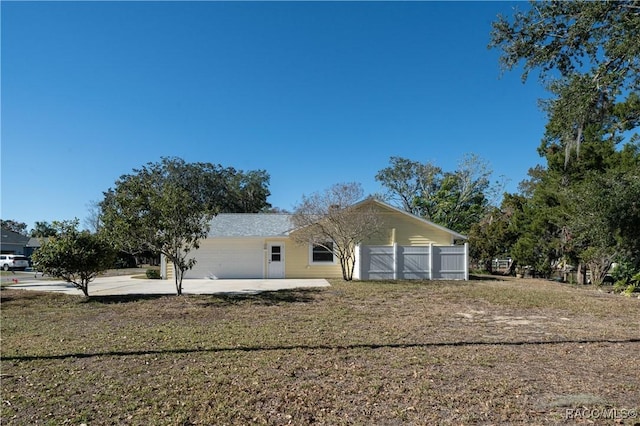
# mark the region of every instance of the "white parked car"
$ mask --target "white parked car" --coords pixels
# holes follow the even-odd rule
[[[19,270],[23,271],[29,267],[29,262],[27,257],[21,255],[5,254],[0,254],[0,266],[4,271],[15,270]]]

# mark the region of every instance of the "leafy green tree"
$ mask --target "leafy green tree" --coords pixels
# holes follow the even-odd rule
[[[58,231],[57,225],[50,223],[46,221],[36,221],[35,226],[30,233],[31,237],[42,238],[50,237],[55,235]]]
[[[637,164],[626,171],[622,165],[609,169],[606,173],[590,171],[566,193],[568,212],[566,225],[571,237],[572,248],[579,259],[588,265],[593,283],[600,286],[614,261],[625,262],[640,266],[640,212],[640,155],[637,155]],[[615,153],[614,158],[620,158],[630,152]]]
[[[575,264],[576,257],[572,247],[567,226],[568,211],[565,186],[568,174],[554,169],[537,166],[529,171],[530,179],[521,183],[520,189],[526,202],[514,221],[513,225],[518,235],[511,251],[513,259],[518,266],[532,268],[532,272],[544,276],[549,276],[552,272],[563,260],[571,264]],[[572,162],[570,168],[578,168],[577,162]]]
[[[601,83],[614,82],[625,86],[637,84],[640,80],[640,64],[637,59],[640,48],[637,43],[638,27],[640,20],[637,1],[631,0],[617,0],[619,1],[582,2],[531,1],[526,11],[516,11],[511,22],[505,16],[499,16],[497,21],[493,23],[491,47],[498,47],[502,49],[501,63],[505,69],[513,69],[523,61],[524,65],[523,80],[532,70],[539,69],[543,77],[554,71],[565,77],[577,71],[585,70],[597,77]]]
[[[299,244],[306,245],[311,244],[320,246],[333,253],[340,263],[344,281],[351,281],[353,277],[356,249],[357,245],[380,230],[382,223],[380,216],[374,206],[363,204],[353,206],[363,198],[363,189],[359,183],[341,183],[334,185],[322,192],[318,192],[308,196],[303,196],[302,202],[295,207],[292,219],[296,227],[295,231],[291,233],[291,238]]]
[[[519,194],[504,194],[500,209],[491,211],[481,222],[473,226],[470,234],[470,247],[472,258],[477,260],[482,259],[488,260],[488,256],[504,255],[508,254],[513,260],[512,268],[530,268],[532,273],[544,276],[548,276],[559,262],[568,255],[566,240],[566,207],[563,195],[560,190],[562,175],[558,173],[552,173],[548,168],[537,166],[529,170],[529,179],[520,183]]]
[[[206,237],[211,219],[219,212],[258,212],[270,207],[265,198],[270,194],[266,187],[269,178],[265,171],[244,173],[231,168],[225,168],[208,163],[188,163],[181,159],[164,157],[159,163],[149,163],[131,174],[122,176],[115,182],[115,187],[104,193],[104,199],[101,203],[101,222],[104,229],[122,251],[135,254],[147,251],[164,254],[173,267],[177,294],[182,294],[182,282],[185,272],[197,263],[190,253],[199,247],[200,240]]]
[[[597,284],[604,277],[612,261],[637,262],[640,249],[640,239],[637,183],[640,178],[640,149],[636,144],[626,143],[621,150],[616,150],[612,141],[586,141],[583,147],[583,155],[564,167],[563,154],[556,150],[547,152],[548,166],[530,170],[531,179],[521,184],[521,189],[528,202],[518,221],[518,238],[511,253],[518,264],[531,266],[539,272],[545,274],[562,261],[577,266],[579,271],[578,281],[583,283],[587,265],[591,271],[592,281]]]
[[[554,143],[564,151],[565,164],[569,162],[570,155],[575,152],[577,156],[588,132],[595,130],[610,139],[616,139],[625,132],[637,127],[640,120],[640,42],[640,15],[637,1],[633,0],[588,2],[533,1],[525,11],[516,11],[511,19],[501,16],[493,24],[490,47],[499,48],[502,53],[500,60],[503,69],[511,70],[523,63],[523,81],[531,71],[538,70],[541,78],[554,96],[545,106],[549,116],[545,144]]]
[[[419,203],[419,200],[425,198],[424,194],[435,194],[440,186],[443,172],[441,168],[436,166],[431,163],[422,163],[404,158],[400,157],[390,157],[390,166],[381,170],[376,174],[375,179],[381,183],[386,188],[387,192],[385,198],[391,202],[398,204],[405,210],[415,215],[430,218],[435,212],[430,211],[430,205],[425,201]]]
[[[491,207],[480,221],[472,225],[469,234],[470,257],[481,264],[485,271],[493,272],[492,260],[496,258],[503,258],[511,256],[511,252],[520,232],[517,228],[518,218],[522,216],[524,207],[527,201],[523,196],[511,194],[505,194],[500,207]]]
[[[474,261],[479,263],[486,272],[493,273],[493,259],[501,257],[508,251],[509,244],[504,241],[508,226],[505,215],[499,208],[491,208],[481,220],[473,225],[468,233],[469,238],[470,256]]]
[[[633,253],[638,244],[637,194],[634,189],[639,167],[634,145],[639,136],[631,133],[640,123],[640,8],[637,1],[561,2],[551,1],[533,2],[523,11],[516,11],[511,18],[500,17],[494,22],[490,46],[501,50],[501,63],[504,70],[511,70],[523,64],[523,81],[535,70],[552,96],[541,104],[549,117],[539,152],[547,161],[547,167],[537,169],[525,187],[530,198],[530,207],[524,217],[528,219],[512,251],[519,260],[543,269],[563,259],[584,271],[583,265],[588,263],[594,282],[599,283],[614,257],[635,262]],[[619,150],[618,145],[626,140],[626,144]]]
[[[92,234],[87,231],[78,231],[79,221],[76,219],[72,221],[55,222],[51,225],[56,231],[55,236],[43,241],[41,247],[32,254],[32,259],[38,270],[52,276],[60,277],[82,291],[85,296],[89,297],[89,283],[95,279],[99,274],[111,267],[115,259],[115,251],[111,243],[102,234]]]
[[[160,163],[149,163],[140,169],[135,169],[133,174],[121,176],[115,183],[115,188],[105,192],[105,197],[101,205],[103,227],[112,240],[116,242],[119,249],[134,254],[149,251],[164,254],[169,262],[173,262],[177,295],[182,294],[182,281],[185,271],[193,267],[196,261],[188,256],[190,251],[198,248],[200,239],[205,238],[209,228],[208,223],[217,212],[216,199],[208,195],[216,192],[220,186],[216,181],[219,177],[208,164],[189,164],[178,158],[163,158]]]
[[[223,174],[224,178],[225,193],[221,195],[221,200],[225,200],[220,207],[220,212],[225,213],[255,213],[267,211],[271,206],[266,200],[270,193],[268,189],[270,178],[266,171],[262,170],[244,172],[235,170],[232,167],[224,170]]]
[[[403,209],[460,233],[467,233],[473,224],[479,221],[484,215],[490,203],[490,197],[496,190],[490,183],[491,170],[486,162],[476,155],[468,154],[460,161],[456,170],[452,172],[446,172],[430,163],[422,163],[399,157],[391,157],[390,166],[379,171],[375,177],[387,190],[385,198],[400,205]]]
[[[13,220],[4,220],[0,219],[0,227],[7,230],[23,235],[25,235],[27,224],[25,223]]]

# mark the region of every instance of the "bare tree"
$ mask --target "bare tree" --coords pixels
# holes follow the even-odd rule
[[[84,227],[88,230],[93,233],[98,233],[102,226],[101,213],[101,206],[100,202],[92,200],[86,205],[87,209],[87,215],[83,222]]]
[[[291,235],[292,239],[299,244],[309,244],[322,247],[334,255],[339,260],[344,280],[351,281],[353,276],[356,248],[361,242],[379,232],[382,226],[382,220],[374,204],[367,200],[357,203],[363,196],[363,189],[359,183],[340,183],[332,186],[323,192],[315,193],[309,196],[303,196],[302,202],[294,208],[293,219],[296,229]]]

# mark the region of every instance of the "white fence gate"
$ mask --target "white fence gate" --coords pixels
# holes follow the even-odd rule
[[[357,264],[357,270],[359,278],[365,280],[406,279],[425,279],[468,280],[468,244],[453,246],[402,246],[397,244],[392,246],[361,246]]]

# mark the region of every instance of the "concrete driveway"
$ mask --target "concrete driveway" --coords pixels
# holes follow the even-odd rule
[[[328,287],[331,285],[324,279],[221,279],[217,280],[203,279],[183,279],[183,294],[251,293],[301,288],[315,288]],[[89,284],[89,296],[96,296],[139,294],[176,294],[175,284],[173,280],[161,280],[135,279],[130,276],[99,277]],[[66,282],[40,279],[36,280],[25,277],[15,284],[11,284],[9,288],[42,291],[51,291],[77,295],[82,295],[81,291],[76,289],[73,285]]]

